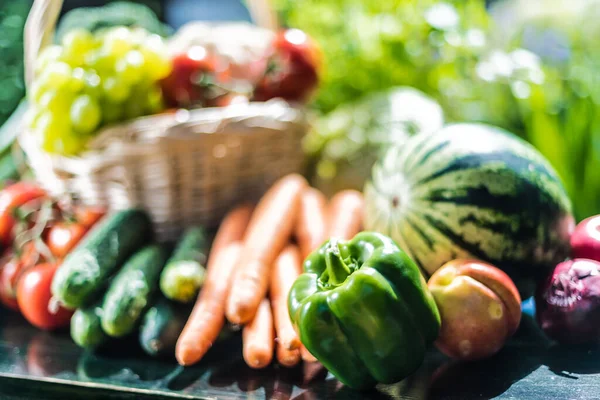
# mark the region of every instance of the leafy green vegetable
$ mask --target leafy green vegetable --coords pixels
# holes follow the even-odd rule
[[[478,57],[486,51],[486,35],[489,18],[482,0],[463,0],[452,2],[443,2],[431,0],[277,0],[275,2],[286,24],[302,29],[315,38],[323,49],[325,67],[319,92],[315,104],[317,109],[328,112],[340,104],[350,102],[368,93],[383,90],[393,86],[412,86],[425,92],[457,97],[468,96],[468,78]]]
[[[0,39],[0,126],[4,124],[25,94],[24,81],[23,56],[23,31],[26,18],[32,4],[32,0],[20,0],[18,1],[6,1],[0,2],[0,32],[2,32]]]
[[[143,4],[124,1],[116,1],[101,7],[85,7],[73,9],[65,14],[61,19],[56,31],[56,40],[60,41],[63,36],[69,31],[75,28],[83,28],[93,32],[102,29],[120,25],[129,26],[136,26],[144,28],[150,32],[165,36],[171,34],[171,28],[161,22],[151,8]]]

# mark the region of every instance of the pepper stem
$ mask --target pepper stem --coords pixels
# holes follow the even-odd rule
[[[341,256],[337,240],[333,239],[330,242],[326,252],[326,272],[328,275],[328,280],[330,284],[334,285],[338,285],[342,284],[351,273],[350,268],[346,265]]]

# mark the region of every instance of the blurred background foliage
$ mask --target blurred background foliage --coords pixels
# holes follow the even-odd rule
[[[334,181],[338,186],[361,187],[362,182],[348,177],[364,176],[365,163],[360,154],[370,143],[369,136],[381,133],[381,125],[365,124],[359,108],[368,109],[364,98],[375,92],[398,86],[410,86],[418,89],[442,105],[446,121],[482,121],[505,128],[533,143],[550,160],[561,176],[572,198],[578,218],[600,212],[600,152],[600,33],[600,3],[596,0],[514,0],[496,1],[490,6],[483,0],[281,0],[275,0],[285,24],[305,30],[319,42],[323,49],[324,64],[323,81],[313,106],[320,117],[307,141],[307,149],[316,161],[315,177],[325,188]],[[415,118],[427,118],[426,112]],[[349,122],[354,118],[360,119],[354,124]]]
[[[532,143],[549,159],[561,176],[571,196],[579,219],[600,212],[600,53],[600,0],[328,0],[272,0],[286,25],[304,29],[319,42],[323,50],[324,64],[323,81],[311,107],[317,117],[313,130],[306,140],[306,149],[313,160],[315,181],[325,192],[347,187],[361,188],[380,150],[417,132],[432,129],[441,121],[482,121],[508,129]],[[6,1],[0,3],[0,126],[11,114],[23,97],[22,30],[32,0]],[[218,8],[229,7],[238,11],[243,8],[238,0],[137,0],[149,7],[174,28],[181,24],[168,20],[174,10],[190,19],[213,18],[212,14],[197,11],[200,4],[206,9],[210,1]],[[105,4],[107,0],[65,0],[64,13],[79,7]],[[13,130],[6,123],[3,131]],[[2,146],[0,157],[8,151]]]
[[[23,30],[26,18],[33,0],[21,0],[17,1],[4,1],[0,2],[0,113],[0,127],[4,123],[15,109],[20,101],[23,97],[25,92],[23,81]]]

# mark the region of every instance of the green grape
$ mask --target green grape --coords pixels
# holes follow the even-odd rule
[[[150,86],[147,82],[143,81],[133,86],[132,85],[130,94],[129,99],[137,99],[137,100],[145,98],[150,88]]]
[[[116,65],[116,72],[123,81],[130,84],[134,84],[140,81],[144,76],[144,58],[140,51],[136,50],[132,50],[127,53],[125,57],[119,60]]]
[[[129,29],[124,27],[117,27],[106,32],[103,39],[103,50],[114,57],[117,58],[123,57],[127,52],[133,48],[132,37],[131,33]]]
[[[67,129],[63,131],[61,136],[44,136],[44,139],[42,143],[42,147],[45,151],[66,156],[73,156],[81,152],[85,147],[87,141],[87,137],[82,137]]]
[[[119,121],[123,119],[124,111],[124,105],[120,103],[116,103],[109,101],[105,101],[102,105],[102,110],[103,124],[110,124]]]
[[[60,88],[64,85],[68,83],[71,77],[72,71],[71,67],[64,62],[59,61],[55,61],[48,64],[42,73],[39,78],[40,84],[41,84],[49,88]]]
[[[81,92],[84,88],[86,83],[85,79],[86,71],[82,68],[74,68],[72,72],[71,77],[68,83],[68,87],[71,92],[76,93]]]
[[[145,65],[146,71],[148,75],[153,81],[157,81],[167,77],[170,73],[172,68],[171,62],[167,56],[160,55],[150,50],[141,48],[140,51],[143,55],[146,62]]]
[[[97,101],[89,95],[84,94],[77,97],[74,101],[70,109],[70,117],[73,128],[79,133],[88,134],[94,131],[97,127],[101,118],[101,112],[100,107]]]
[[[149,34],[143,42],[142,47],[146,49],[150,50],[158,54],[164,55],[168,53],[166,44],[163,38],[156,34]]]
[[[36,132],[40,135],[42,147],[46,152],[65,155],[74,155],[80,152],[85,146],[87,139],[74,133],[69,125],[68,120],[64,116],[45,111],[40,116],[36,125]]]
[[[103,80],[103,90],[106,97],[110,100],[118,103],[124,101],[129,96],[130,92],[130,88],[127,84],[117,77],[112,76]]]
[[[62,139],[60,142],[61,154],[68,156],[74,156],[80,153],[84,150],[87,143],[88,139],[87,137],[83,137],[72,132],[68,132]]]
[[[125,105],[125,117],[128,119],[133,119],[144,115],[145,113],[144,103],[145,102],[133,99],[130,99]]]
[[[79,67],[81,67],[85,65],[85,53],[81,53],[67,54],[66,53],[61,56],[61,60],[68,64],[69,65],[74,68]]]
[[[149,90],[146,97],[145,112],[148,114],[156,114],[164,109],[164,105],[162,92],[159,86],[153,85]]]
[[[95,70],[101,75],[110,74],[114,71],[116,60],[111,54],[103,50],[99,50],[88,53],[85,58],[85,65]]]
[[[131,93],[125,104],[125,114],[126,118],[131,119],[141,116],[145,114],[145,105],[146,99],[148,95],[149,89],[148,85],[143,82],[132,88]]]
[[[94,98],[100,98],[103,94],[100,76],[93,71],[89,71],[85,73],[84,81],[84,85],[83,92],[89,95]]]
[[[142,45],[149,35],[149,32],[143,28],[137,27],[134,27],[130,28],[131,42],[135,49],[136,48]]]
[[[172,67],[165,44],[161,37],[157,35],[150,35],[140,49],[145,61],[145,66],[148,76],[153,80],[159,80],[164,78],[169,75]]]
[[[62,42],[63,48],[65,53],[67,57],[71,57],[75,55],[80,55],[82,56],[94,48],[96,44],[94,37],[90,32],[81,28],[77,28],[70,31],[63,37]]]
[[[45,92],[40,99],[39,106],[41,109],[49,111],[57,115],[64,116],[65,118],[71,107],[73,100],[73,95],[70,91],[62,90],[50,90]]]
[[[67,120],[64,116],[58,115],[49,111],[44,111],[39,117],[36,126],[36,132],[39,134],[42,141],[42,147],[45,151],[54,153],[57,152],[55,146],[55,142],[61,139],[64,134],[70,130],[70,127]]]
[[[60,60],[63,52],[62,47],[58,45],[50,45],[43,49],[37,58],[35,62],[35,67],[34,71],[36,75],[40,75],[46,68],[52,62]]]

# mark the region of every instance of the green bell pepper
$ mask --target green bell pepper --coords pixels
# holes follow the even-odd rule
[[[304,271],[293,284],[288,297],[288,308],[291,320],[303,344],[328,370],[347,386],[356,389],[369,389],[377,383],[394,383],[413,373],[423,362],[427,347],[438,337],[441,322],[438,309],[416,264],[391,238],[374,232],[362,232],[349,241],[330,239],[304,261]]]

